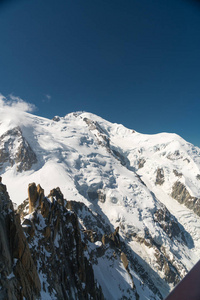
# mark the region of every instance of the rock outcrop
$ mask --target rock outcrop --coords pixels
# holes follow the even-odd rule
[[[28,187],[28,192],[29,208],[29,213],[33,213],[31,212],[34,211],[37,205],[41,205],[41,203],[44,197],[44,191],[38,183],[37,188],[35,183],[30,183]]]
[[[0,183],[0,209],[1,213],[0,218],[0,299],[5,300],[15,300],[56,299],[94,299],[103,300],[104,298],[101,288],[95,281],[92,265],[87,258],[86,252],[86,246],[81,237],[77,215],[66,208],[66,201],[58,187],[50,192],[51,200],[44,196],[44,192],[40,185],[37,186],[33,183],[29,185],[29,201],[26,200],[19,208],[17,212],[14,211],[12,203],[6,190],[6,186]],[[28,208],[30,204],[32,208]]]
[[[129,285],[126,290],[132,299],[140,299],[135,281],[134,272],[140,277],[146,286],[156,295],[158,299],[162,299],[162,295],[147,272],[142,262],[128,246],[124,241],[135,241],[152,251],[157,270],[162,274],[165,281],[170,284],[176,284],[187,273],[181,264],[177,262],[173,255],[168,253],[164,246],[154,239],[146,228],[144,237],[138,236],[135,232],[131,235],[124,231],[123,224],[119,223],[114,231],[100,214],[94,212],[83,203],[65,200],[59,188],[52,189],[46,198],[42,187],[33,183],[29,184],[28,191],[28,199],[18,207],[18,212],[14,212],[12,203],[4,185],[0,182],[0,208],[2,213],[0,217],[0,269],[1,273],[0,282],[0,299],[7,300],[20,300],[24,298],[28,300],[51,298],[52,299],[94,299],[103,300],[104,296],[101,287],[95,278],[95,267],[98,271],[102,268],[101,264],[107,262],[109,268],[123,268],[129,277]],[[164,206],[160,205],[154,212],[154,221],[166,234],[171,240],[175,239],[187,245],[188,239],[177,221]],[[109,271],[107,266],[107,270],[111,275],[114,269]],[[120,232],[125,238],[121,239]],[[159,277],[158,273],[153,275]],[[121,290],[124,287],[119,285]]]
[[[86,246],[82,240],[77,215],[66,208],[67,202],[64,198],[59,188],[51,190],[47,199],[44,195],[44,192],[40,185],[36,186],[33,182],[28,189],[29,199],[29,203],[26,202],[23,207],[23,211],[28,211],[25,207],[29,205],[29,214],[26,215],[22,214],[22,226],[25,233],[34,262],[37,267],[37,272],[39,276],[41,284],[41,294],[45,297],[49,296],[53,299],[95,299],[104,300],[100,285],[98,288],[94,278],[93,269],[85,254]],[[21,206],[19,212],[22,212]]]
[[[171,196],[175,199],[180,203],[185,205],[187,207],[192,210],[199,216],[200,216],[200,199],[196,197],[191,196],[186,187],[180,181],[176,181],[173,186]]]
[[[158,168],[157,171],[155,184],[158,185],[162,185],[164,182],[165,181],[164,172],[163,168]]]
[[[2,169],[4,165],[5,166],[9,165],[10,166],[16,165],[16,170],[19,172],[30,170],[33,164],[37,163],[37,159],[36,155],[27,141],[23,136],[20,127],[16,127],[12,129],[7,131],[7,132],[0,136],[0,169]]]
[[[115,265],[116,261],[120,266],[120,261],[128,274],[130,278],[131,284],[127,291],[129,295],[128,299],[139,299],[133,276],[131,274],[130,269],[135,271],[142,279],[143,281],[154,294],[158,299],[162,299],[162,296],[152,280],[138,259],[135,255],[120,237],[120,232],[121,226],[117,227],[113,232],[111,229],[105,222],[105,221],[100,214],[94,214],[84,203],[73,201],[67,201],[67,207],[72,210],[76,212],[80,221],[81,227],[84,237],[85,244],[92,242],[94,245],[101,244],[101,246],[92,248],[92,249],[89,253],[90,259],[94,265],[98,265],[99,260],[108,260],[108,265]],[[125,266],[121,257],[122,252],[125,254],[122,257],[125,257],[128,262],[128,269],[126,263]],[[108,268],[107,272],[110,270]],[[112,275],[112,269],[111,272]]]
[[[6,190],[6,186],[0,183],[0,212],[1,210],[0,219],[0,299],[5,300],[19,300],[23,299],[32,300],[39,298],[41,286],[36,267],[31,254],[28,243],[21,227],[19,215],[15,214],[12,203]]]

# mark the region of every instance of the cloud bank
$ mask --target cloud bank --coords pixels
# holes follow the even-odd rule
[[[28,126],[31,121],[31,119],[27,116],[27,112],[32,112],[36,110],[36,106],[32,104],[25,101],[19,97],[12,95],[12,94],[7,97],[6,97],[1,94],[0,95],[0,135],[1,135],[8,130],[13,128],[17,126]]]
[[[36,106],[33,104],[29,103],[25,101],[19,97],[15,96],[11,94],[7,97],[6,97],[1,94],[0,95],[0,108],[9,109],[7,110],[12,110],[20,112],[32,112],[36,110]]]

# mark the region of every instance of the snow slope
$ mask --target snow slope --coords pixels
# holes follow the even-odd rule
[[[164,298],[176,282],[167,275],[167,265],[174,271],[174,277],[181,279],[192,267],[198,260],[198,254],[200,250],[200,218],[191,210],[171,197],[172,185],[178,180],[184,184],[193,197],[200,198],[200,182],[198,178],[200,171],[200,149],[188,143],[176,134],[161,133],[154,135],[147,135],[141,134],[117,124],[113,124],[93,114],[82,112],[71,113],[62,118],[56,117],[53,121],[23,112],[17,117],[8,110],[0,108],[0,135],[13,128],[19,126],[24,137],[36,155],[37,161],[29,171],[17,172],[17,165],[2,164],[0,172],[4,182],[7,186],[12,201],[19,204],[27,197],[27,187],[30,182],[40,183],[45,190],[46,195],[53,188],[59,186],[66,199],[84,202],[89,208],[103,217],[111,228],[120,227],[120,233],[121,237],[133,251],[145,268],[149,267],[149,274],[156,274],[154,280]],[[180,232],[171,236],[161,221],[155,221],[155,216],[158,211],[163,211],[166,207],[171,214],[170,217]],[[159,168],[163,171],[165,181],[161,184],[156,184],[156,173]],[[166,263],[161,263],[161,257],[165,257]],[[99,194],[103,195],[103,200],[99,201]],[[96,277],[101,276],[97,268]],[[103,285],[106,292],[106,279]],[[16,148],[8,150],[15,152]],[[176,174],[182,174],[179,178]],[[114,294],[112,299],[116,299]]]

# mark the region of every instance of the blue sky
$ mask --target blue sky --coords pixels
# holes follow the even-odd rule
[[[198,1],[180,0],[124,0],[23,0],[7,1],[3,0],[0,5],[0,93],[6,96],[12,94],[36,105],[38,110],[34,113],[41,116],[51,118],[55,115],[63,116],[73,111],[82,110],[94,113],[112,122],[120,123],[142,133],[174,132],[196,145],[200,146],[199,124],[200,100],[200,6]]]

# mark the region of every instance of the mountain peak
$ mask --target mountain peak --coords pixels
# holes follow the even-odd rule
[[[199,229],[200,223],[199,210],[200,188],[199,182],[200,174],[200,149],[187,142],[176,134],[161,133],[153,135],[141,134],[118,124],[109,122],[96,115],[86,112],[75,112],[62,117],[57,116],[51,120],[25,113],[18,125],[10,128],[2,118],[0,127],[5,129],[0,136],[1,164],[1,174],[7,186],[12,200],[20,205],[27,196],[26,188],[30,182],[40,182],[44,190],[43,195],[54,187],[59,187],[64,199],[70,199],[71,206],[78,207],[76,212],[83,230],[98,243],[102,241],[103,233],[108,237],[119,227],[120,240],[123,247],[121,251],[125,253],[129,262],[129,268],[130,274],[125,271],[125,277],[136,285],[137,294],[141,292],[136,277],[142,275],[133,265],[138,264],[142,270],[147,270],[145,285],[154,293],[158,299],[166,296],[169,291],[191,268],[197,262],[200,249],[200,236]],[[106,283],[100,276],[95,275],[104,293],[108,299],[116,299],[107,288]],[[155,283],[160,286],[159,291],[154,290],[155,284],[149,281],[152,275],[155,279]],[[34,193],[36,203],[39,198],[36,186],[32,186]],[[94,270],[94,274],[98,274],[98,270],[105,271],[97,266]],[[98,261],[104,263],[104,259],[99,256]],[[93,230],[97,235],[97,241]],[[97,245],[91,245],[96,249]]]

